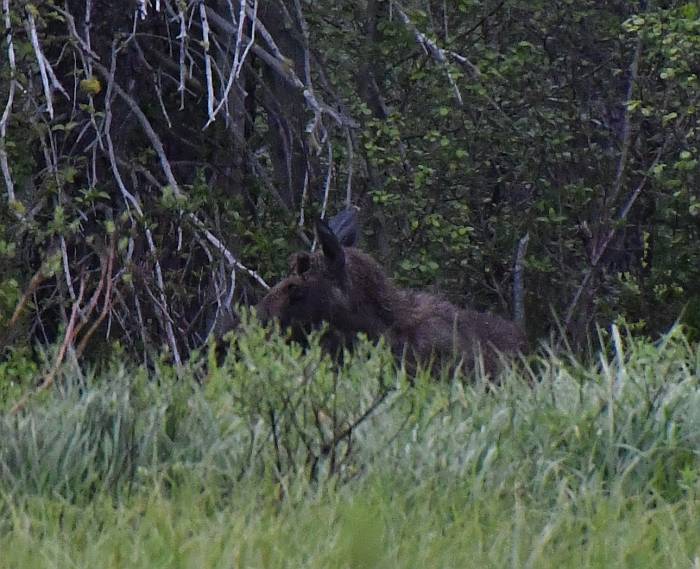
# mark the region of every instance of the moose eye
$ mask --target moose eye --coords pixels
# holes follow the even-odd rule
[[[309,253],[302,252],[292,255],[292,271],[301,276],[308,271],[309,271],[311,262],[310,257],[308,254]]]
[[[290,303],[294,303],[302,299],[304,295],[304,289],[297,284],[291,283],[287,287],[287,293]]]

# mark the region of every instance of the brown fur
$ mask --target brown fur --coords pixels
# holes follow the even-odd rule
[[[298,253],[291,257],[291,274],[271,289],[258,306],[258,313],[263,320],[278,319],[284,328],[291,328],[294,339],[302,342],[309,331],[328,323],[328,332],[321,341],[327,350],[337,352],[339,348],[352,346],[357,334],[362,332],[374,339],[384,336],[397,356],[405,353],[410,364],[435,362],[441,365],[454,363],[455,357],[462,358],[466,369],[471,372],[476,362],[475,353],[482,351],[486,373],[494,375],[499,367],[498,353],[513,354],[525,349],[525,335],[515,323],[493,315],[458,308],[444,299],[425,293],[396,287],[373,258],[354,247],[341,247],[338,242],[328,242],[333,237],[324,232],[319,235],[325,251],[312,254]]]

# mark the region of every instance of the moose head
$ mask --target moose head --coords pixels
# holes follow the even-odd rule
[[[278,320],[282,328],[291,328],[293,339],[302,343],[310,331],[321,327],[324,323],[328,325],[328,331],[324,337],[325,347],[336,348],[351,344],[359,331],[376,336],[386,326],[378,322],[369,309],[374,303],[368,289],[360,281],[366,278],[371,282],[385,279],[381,269],[372,259],[354,247],[357,236],[357,226],[354,210],[348,210],[335,218],[328,224],[322,220],[316,221],[316,229],[320,250],[314,253],[296,252],[290,258],[289,275],[269,291],[258,305],[258,314],[263,321],[274,319]]]

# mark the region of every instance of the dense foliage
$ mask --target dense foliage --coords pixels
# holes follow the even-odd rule
[[[230,302],[252,303],[284,270],[288,251],[310,245],[308,221],[319,213],[357,204],[364,222],[365,243],[403,284],[436,288],[458,302],[511,315],[513,259],[518,241],[527,234],[525,299],[529,335],[534,338],[563,329],[578,346],[597,322],[605,324],[620,318],[652,335],[668,328],[687,304],[685,320],[697,332],[699,316],[698,73],[700,62],[700,14],[695,2],[464,0],[452,2],[373,0],[354,2],[279,0],[261,2],[142,0],[124,4],[99,0],[4,1],[0,72],[0,162],[5,204],[0,217],[0,341],[16,366],[31,365],[25,339],[64,342],[64,354],[101,356],[103,340],[118,341],[131,358],[148,358],[165,345],[177,363],[213,329],[225,329]]]

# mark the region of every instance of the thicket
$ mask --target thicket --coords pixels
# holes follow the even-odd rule
[[[513,259],[518,241],[528,234],[525,299],[531,338],[563,331],[575,346],[584,343],[595,322],[606,325],[618,318],[650,335],[668,329],[686,305],[685,321],[697,334],[699,297],[698,72],[700,61],[700,19],[697,3],[668,1],[383,1],[207,1],[3,0],[0,70],[0,159],[5,207],[0,209],[0,321],[6,370],[37,365],[27,346],[59,342],[56,364],[74,357],[104,358],[116,346],[132,360],[153,360],[164,347],[178,364],[213,330],[226,329],[231,302],[253,303],[284,271],[288,251],[311,245],[310,218],[351,205],[360,206],[366,245],[404,285],[437,288],[456,302],[510,314]]]

